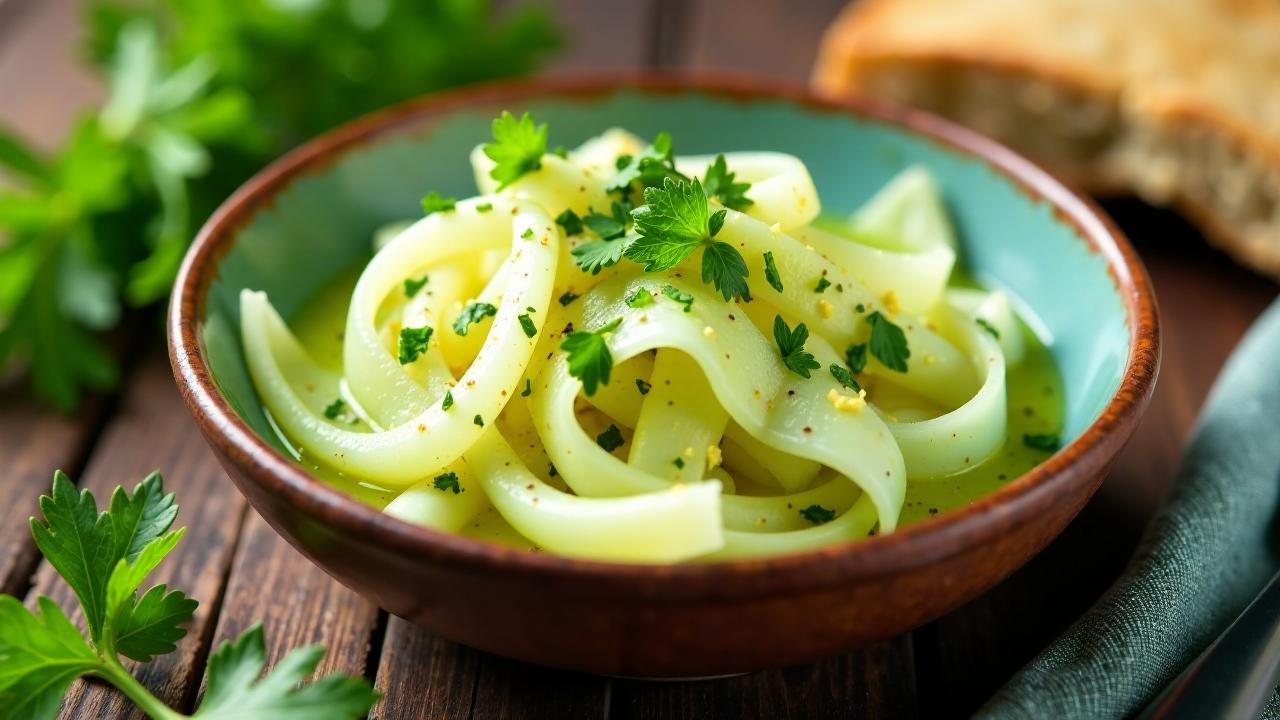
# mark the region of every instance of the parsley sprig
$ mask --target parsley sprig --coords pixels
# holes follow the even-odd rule
[[[668,178],[688,181],[688,177],[676,171],[674,159],[674,143],[669,133],[660,132],[651,144],[636,156],[624,155],[619,157],[616,162],[617,172],[607,183],[606,187],[611,192],[621,193],[625,197],[633,193],[652,187],[660,187]]]
[[[145,579],[180,542],[185,530],[171,530],[178,511],[173,495],[164,493],[162,477],[154,472],[129,492],[117,487],[106,510],[100,512],[91,491],[78,491],[68,477],[59,471],[54,477],[51,495],[40,497],[41,518],[31,518],[31,529],[39,550],[77,596],[89,632],[83,635],[54,601],[41,595],[33,612],[9,594],[0,596],[0,701],[8,718],[52,718],[73,680],[87,675],[103,679],[123,692],[153,719],[176,720],[187,717],[168,707],[133,677],[122,658],[145,662],[174,651],[199,603],[181,591],[159,584],[139,593]],[[256,625],[236,639],[223,643],[209,658],[206,675],[208,690],[194,717],[210,720],[229,717],[305,717],[320,720],[346,720],[364,716],[379,697],[365,680],[335,674],[301,685],[325,654],[320,645],[293,650],[279,661],[274,670],[259,680],[267,659],[262,626]]]
[[[871,329],[868,345],[870,353],[888,369],[904,373],[908,370],[907,361],[911,354],[905,334],[901,328],[876,310],[865,318]]]
[[[817,369],[821,367],[812,354],[804,350],[804,346],[810,334],[805,323],[799,323],[794,329],[790,328],[780,315],[775,315],[773,330],[774,338],[783,362],[792,372],[806,379],[810,377],[810,370]]]
[[[592,211],[582,220],[582,224],[598,235],[599,239],[589,241],[575,247],[570,253],[576,258],[576,263],[581,269],[594,275],[599,273],[603,268],[615,265],[620,261],[629,245],[636,239],[636,235],[627,233],[627,225],[631,208],[630,203],[613,201],[608,215]]]
[[[543,155],[547,154],[547,124],[537,125],[527,111],[518,119],[507,110],[492,122],[492,133],[494,141],[483,146],[483,153],[496,163],[490,171],[490,177],[498,182],[497,190],[501,191],[527,173],[540,169]]]
[[[734,298],[750,300],[746,279],[749,274],[746,263],[737,249],[727,243],[714,240],[724,223],[727,211],[723,209],[712,212],[700,181],[665,178],[662,187],[647,187],[644,192],[645,204],[632,211],[637,237],[625,250],[626,257],[645,266],[647,273],[669,269],[683,261],[697,248],[703,247],[701,275],[704,282],[712,283],[727,301]]]
[[[741,211],[755,203],[749,198],[745,197],[745,192],[751,187],[750,183],[735,181],[735,173],[728,170],[724,155],[720,153],[708,169],[703,182],[703,188],[708,198],[714,198],[727,208]]]
[[[608,384],[613,364],[613,360],[606,341],[606,336],[615,331],[622,322],[622,318],[618,318],[594,331],[576,331],[569,334],[561,344],[560,348],[568,353],[568,365],[570,374],[580,380],[583,384],[585,395],[592,396],[601,384]]]

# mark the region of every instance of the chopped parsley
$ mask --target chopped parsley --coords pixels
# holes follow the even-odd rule
[[[644,380],[636,377],[635,383],[639,392],[642,396],[646,395],[650,392],[652,385]]]
[[[535,233],[532,228],[527,228],[521,233],[520,237],[527,240],[533,238]]]
[[[653,296],[647,288],[641,288],[627,298],[626,302],[629,307],[636,308],[641,308],[646,307],[652,304],[654,300]]]
[[[571,236],[583,233],[583,224],[581,218],[571,209],[567,208],[555,218],[555,222],[563,228],[566,235]]]
[[[323,412],[325,418],[332,420],[346,422],[350,424],[356,424],[359,420],[349,410],[346,401],[339,397],[326,407]]]
[[[621,260],[628,247],[636,238],[635,234],[627,235],[626,227],[631,207],[629,203],[615,201],[611,204],[610,215],[604,215],[593,210],[582,221],[588,229],[600,236],[600,239],[586,242],[574,248],[571,253],[576,259],[576,264],[584,271],[598,274],[603,268],[615,265]]]
[[[848,368],[835,363],[829,365],[829,370],[832,376],[845,387],[856,392],[860,391],[861,387]]]
[[[713,284],[727,300],[734,298],[749,300],[746,281],[748,274],[747,266],[739,251],[730,244],[712,240],[724,224],[725,210],[711,212],[700,182],[696,179],[689,181],[665,178],[662,187],[647,187],[644,194],[646,204],[632,211],[637,237],[625,250],[626,257],[645,266],[646,272],[656,272],[671,268],[683,261],[698,247],[703,247],[702,264],[702,280]]]
[[[414,297],[421,289],[427,285],[429,277],[424,275],[418,279],[408,278],[404,279],[404,293],[406,297]]]
[[[503,111],[502,115],[493,121],[492,130],[494,141],[483,146],[483,153],[496,163],[490,171],[490,177],[499,183],[496,190],[501,191],[524,175],[541,168],[541,159],[547,150],[547,124],[537,125],[528,113],[524,113],[518,120],[508,111]]]
[[[452,325],[454,332],[462,337],[466,335],[471,324],[478,323],[489,317],[496,315],[497,309],[494,305],[482,302],[473,302],[466,306]]]
[[[662,294],[672,300],[684,306],[684,313],[691,312],[691,308],[694,301],[693,295],[687,292],[681,290],[671,285],[664,285],[661,289]]]
[[[1042,434],[1023,434],[1023,444],[1030,448],[1048,452],[1055,452],[1061,447],[1061,440],[1060,435],[1051,433],[1046,433]]]
[[[805,519],[815,525],[820,525],[832,521],[836,516],[836,511],[815,504],[807,507],[799,511],[800,515]]]
[[[741,211],[754,203],[743,194],[751,187],[751,183],[741,182],[735,182],[735,173],[728,171],[724,155],[720,153],[708,169],[704,179],[703,187],[708,198],[714,198],[727,208]]]
[[[433,334],[433,328],[426,326],[418,328],[402,327],[400,331],[398,345],[398,360],[402,366],[413,362],[426,351],[429,341]]]
[[[610,424],[607,429],[596,437],[597,444],[607,452],[612,452],[623,445],[625,441],[616,425]]]
[[[867,361],[867,346],[864,342],[860,344],[852,344],[845,349],[845,363],[853,373],[861,373],[865,368]]]
[[[766,281],[776,292],[783,292],[784,288],[779,272],[775,263],[774,257],[772,251],[764,252],[765,274]]]
[[[821,367],[812,354],[804,350],[804,345],[809,336],[809,331],[803,323],[798,324],[793,331],[779,315],[775,315],[773,330],[774,338],[783,362],[792,372],[806,379],[810,377],[810,370]]]
[[[454,404],[454,399],[452,395],[451,390],[447,390],[444,396],[441,407],[443,411],[448,411]]]
[[[462,492],[459,481],[458,475],[454,472],[448,472],[443,474],[436,476],[433,481],[434,488],[443,492],[452,491],[455,495]]]
[[[637,184],[641,189],[663,185],[664,181],[670,178],[688,180],[688,178],[677,171],[675,166],[672,137],[667,133],[663,132],[657,135],[651,145],[635,156],[624,155],[618,157],[615,165],[618,171],[607,183],[607,189],[611,192],[620,192],[625,196],[637,188]]]
[[[563,307],[568,305],[578,298],[579,296],[570,291],[565,291],[558,299],[559,304]]]
[[[683,469],[685,466],[685,462],[682,458],[678,457],[673,460],[674,466],[678,469]]]
[[[480,414],[476,414],[473,419],[473,424],[479,427],[483,428],[485,424],[483,419]]]
[[[537,327],[531,317],[527,314],[522,314],[518,316],[518,320],[524,332],[528,338],[534,338],[538,333]]]
[[[865,304],[859,303],[855,307],[855,311],[860,314],[864,313],[866,310]]]
[[[569,151],[567,147],[563,145],[557,145],[549,152],[552,154],[564,159],[568,158]]]
[[[977,324],[989,333],[996,339],[1000,340],[1000,334],[997,328],[991,323],[985,319],[979,317],[974,319]]]
[[[431,191],[420,201],[426,217],[437,212],[444,212],[453,211],[456,206],[456,198],[438,195],[435,191]]]
[[[886,367],[897,372],[907,372],[907,360],[910,356],[907,340],[901,328],[877,311],[867,316],[866,320],[872,329],[868,345],[871,354]]]
[[[487,213],[493,209],[493,205],[489,202],[486,202],[475,205],[475,210],[479,213]]]
[[[831,286],[831,282],[824,276],[821,276],[818,281],[814,289],[814,293],[824,293]]]
[[[570,374],[582,381],[585,394],[589,396],[593,395],[600,384],[608,384],[613,364],[613,360],[605,339],[607,335],[616,330],[622,322],[622,318],[618,318],[594,331],[576,331],[569,334],[559,347],[568,353],[567,361]]]
[[[622,237],[626,232],[626,228],[632,208],[630,203],[613,201],[610,208],[610,214],[606,215],[592,210],[582,220],[582,224],[605,240],[609,240]]]
[[[528,397],[532,394],[531,379],[526,378],[526,383],[524,388],[521,393],[520,392],[521,397]]]

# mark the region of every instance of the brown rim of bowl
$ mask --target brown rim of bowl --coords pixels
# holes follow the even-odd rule
[[[1067,488],[1105,470],[1118,440],[1126,441],[1153,390],[1159,363],[1159,333],[1156,304],[1147,273],[1127,240],[1100,209],[1040,167],[993,140],[930,114],[870,99],[830,99],[817,96],[802,86],[736,76],[616,74],[507,80],[418,98],[359,118],[301,145],[256,174],[223,203],[201,228],[178,273],[167,322],[171,364],[187,404],[207,435],[261,484],[313,518],[393,550],[432,562],[539,577],[577,576],[602,591],[626,587],[650,597],[730,597],[746,591],[758,596],[784,592],[796,587],[827,587],[854,577],[872,578],[939,561],[977,542],[990,541],[1014,526],[1037,521],[1035,511]],[[976,158],[1013,182],[1034,201],[1053,204],[1057,216],[1106,259],[1109,272],[1126,307],[1129,347],[1121,383],[1098,417],[1079,437],[1035,468],[973,504],[887,534],[796,554],[708,563],[645,565],[604,562],[519,550],[417,526],[384,515],[315,478],[256,435],[234,412],[213,381],[199,336],[205,298],[222,245],[295,178],[322,168],[351,148],[432,117],[478,104],[514,105],[544,96],[587,99],[619,91],[666,95],[693,93],[737,101],[785,101],[813,111],[855,116],[903,128],[947,149]]]

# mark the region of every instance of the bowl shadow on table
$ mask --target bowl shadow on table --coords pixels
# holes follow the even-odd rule
[[[920,717],[961,717],[970,715],[1013,674],[1036,655],[1096,601],[1123,571],[1176,471],[1182,449],[1191,432],[1197,412],[1227,356],[1255,318],[1276,296],[1278,286],[1235,265],[1229,258],[1207,246],[1197,230],[1179,216],[1130,199],[1106,200],[1104,206],[1136,246],[1151,274],[1160,308],[1165,349],[1161,374],[1148,412],[1102,487],[1065,531],[1037,557],[988,593],[946,616],[915,631],[912,636]]]

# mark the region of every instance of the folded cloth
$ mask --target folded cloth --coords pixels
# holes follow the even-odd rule
[[[1213,388],[1169,495],[1147,530],[1135,556],[1120,578],[1082,618],[1013,678],[976,715],[982,719],[1039,718],[1103,720],[1128,716],[1144,707],[1243,611],[1280,565],[1273,536],[1280,498],[1280,304],[1278,300],[1257,322],[1233,354]],[[1274,718],[1280,703],[1274,697],[1265,714]]]

